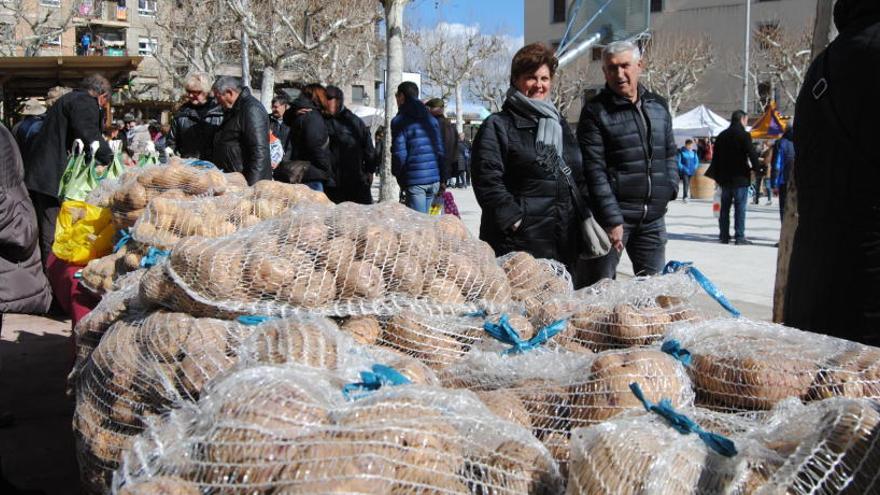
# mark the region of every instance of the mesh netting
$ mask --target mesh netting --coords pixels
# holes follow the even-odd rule
[[[525,252],[512,252],[497,259],[507,276],[512,290],[512,299],[522,305],[530,318],[538,317],[541,313],[541,309],[547,302],[559,298],[568,298],[572,296],[573,288],[571,277],[564,266],[557,261],[545,259],[537,259]]]
[[[757,450],[748,464],[759,467],[759,476],[751,476],[765,481],[755,493],[767,495],[779,493],[798,494],[867,494],[880,492],[880,403],[864,399],[833,398],[804,405],[793,400],[783,403],[766,425],[744,436],[757,441],[764,450]]]
[[[323,193],[313,191],[302,184],[288,184],[266,180],[235,193],[229,193],[222,196],[184,199],[157,198],[150,202],[132,230],[132,237],[143,243],[168,250],[182,238],[191,236],[218,237],[230,234],[241,228],[253,226],[262,221],[276,216],[292,206],[305,203],[320,204],[332,204]]]
[[[676,326],[667,337],[668,341],[674,340],[692,355],[692,364],[687,368],[694,385],[698,404],[717,409],[734,411],[766,410],[788,397],[796,397],[805,400],[817,400],[835,396],[880,398],[880,349],[822,335],[805,332],[779,325],[740,319],[716,319],[688,325]]]
[[[345,401],[339,377],[296,368],[257,367],[246,369],[211,384],[196,410],[175,412],[165,424],[147,432],[131,450],[114,482],[120,494],[150,493],[160,483],[185,493],[303,494],[310,493],[426,493],[541,494],[560,493],[563,481],[553,460],[544,447],[522,427],[497,419],[470,393],[417,385],[388,386],[358,399]]]
[[[105,294],[95,308],[79,320],[73,331],[76,348],[76,353],[74,367],[68,377],[68,392],[72,393],[80,371],[83,365],[108,329],[117,321],[125,317],[140,317],[148,307],[139,296],[138,284],[143,271],[136,271],[128,274],[117,281],[112,291]]]
[[[228,236],[212,239],[197,237],[185,238],[175,246],[163,272],[190,298],[202,304],[228,311],[250,314],[282,316],[303,311],[340,316],[372,314],[392,314],[406,308],[437,313],[458,314],[482,307],[504,306],[510,302],[510,286],[490,247],[470,235],[463,223],[452,215],[435,218],[420,214],[395,203],[365,206],[347,203],[335,206],[299,205],[274,218]],[[171,309],[180,310],[179,294],[159,294],[156,298]]]
[[[556,298],[541,305],[533,319],[539,326],[563,319],[567,320],[568,326],[559,338],[563,341],[569,341],[575,346],[582,346],[595,351],[601,351],[610,349],[648,346],[660,341],[673,323],[699,321],[702,317],[689,302],[699,288],[692,278],[683,272],[647,278],[636,278],[623,281],[605,281],[595,286],[577,291],[570,295]]]
[[[113,213],[114,224],[119,228],[127,228],[133,226],[151,200],[156,198],[173,199],[182,199],[193,196],[222,195],[227,191],[227,177],[217,169],[196,167],[184,164],[178,160],[173,160],[167,165],[157,165],[140,168],[130,169],[123,175],[109,200],[109,206]]]
[[[142,259],[147,252],[148,248],[142,244],[130,241],[122,246],[116,251],[101,258],[90,260],[82,270],[82,277],[79,283],[96,294],[103,294],[113,290],[117,280],[128,273],[138,270]]]
[[[677,407],[693,404],[693,393],[683,367],[668,355],[655,350],[613,350],[594,355],[567,352],[537,351],[514,355],[475,351],[457,365],[447,368],[440,373],[441,383],[449,388],[467,388],[476,392],[492,411],[501,417],[529,428],[547,446],[564,469],[568,457],[571,428],[603,422],[624,412],[642,408],[641,404],[629,389],[629,383],[638,382],[650,400],[668,399]]]
[[[77,402],[74,420],[83,480],[87,486],[106,487],[107,476],[116,466],[120,452],[128,447],[133,436],[142,431],[148,418],[164,413],[176,405],[196,400],[206,383],[232,368],[239,362],[297,363],[309,366],[330,369],[371,361],[376,358],[356,344],[328,319],[307,317],[272,321],[259,325],[244,325],[236,322],[205,318],[196,318],[180,313],[156,312],[139,318],[125,318],[115,323],[105,335],[82,367],[77,385]]]

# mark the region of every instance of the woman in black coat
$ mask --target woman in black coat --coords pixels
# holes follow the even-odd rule
[[[498,256],[514,251],[525,251],[536,257],[553,259],[562,262],[572,272],[582,247],[572,192],[553,155],[559,154],[567,167],[571,169],[571,174],[586,204],[586,195],[580,150],[576,139],[565,121],[549,101],[553,77],[558,63],[551,49],[537,42],[519,49],[513,60],[511,70],[511,87],[501,111],[490,116],[482,125],[474,141],[472,152],[473,183],[477,200],[482,208],[480,238],[490,244]]]
[[[291,182],[300,182],[315,190],[323,192],[328,188],[335,187],[335,172],[329,145],[329,134],[325,119],[329,116],[326,91],[320,84],[310,84],[303,89],[299,97],[291,103],[291,107],[284,115],[284,122],[290,127],[293,152],[289,169],[276,171],[276,179]],[[279,173],[285,176],[279,177]]]

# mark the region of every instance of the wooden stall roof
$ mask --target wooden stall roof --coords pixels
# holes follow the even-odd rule
[[[131,72],[136,70],[143,57],[86,56],[45,56],[43,57],[0,57],[0,85],[5,93],[12,93],[18,98],[37,97],[44,96],[51,87],[58,86],[76,87],[85,76],[95,73],[103,74],[115,86],[127,82]]]

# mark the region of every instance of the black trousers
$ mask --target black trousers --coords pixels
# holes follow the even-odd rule
[[[39,234],[39,245],[43,267],[45,268],[48,255],[52,252],[52,246],[54,242],[57,217],[60,211],[60,203],[57,197],[33,191],[29,191],[30,197],[34,207],[36,215]]]
[[[655,275],[662,271],[666,263],[665,254],[665,248],[667,237],[665,219],[662,217],[656,220],[640,224],[624,223],[623,244],[627,254],[632,262],[635,275],[640,276]],[[581,287],[592,285],[603,279],[615,279],[621,254],[613,248],[607,256],[592,260],[578,260],[575,277],[577,285]]]

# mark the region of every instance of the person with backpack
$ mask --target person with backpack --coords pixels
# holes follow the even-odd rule
[[[696,171],[699,164],[699,159],[697,153],[694,149],[694,145],[693,140],[687,139],[684,146],[678,151],[678,168],[683,192],[682,201],[688,203],[689,189],[690,182]]]

